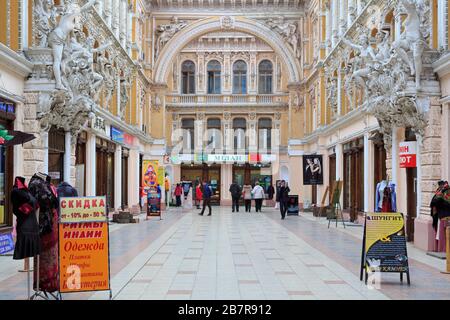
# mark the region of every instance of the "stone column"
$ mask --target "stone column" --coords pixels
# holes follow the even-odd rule
[[[231,194],[230,196],[229,188],[231,184],[233,179],[232,174],[232,167],[234,167],[230,164],[222,164],[221,167],[221,199],[220,201],[221,205],[226,206],[230,206],[232,203]]]
[[[347,23],[349,27],[354,21],[356,17],[356,0],[348,0],[348,10]]]
[[[71,173],[71,140],[72,136],[70,131],[66,131],[65,134],[65,144],[64,163],[63,167],[64,175],[63,180],[68,183],[70,183]]]
[[[112,0],[105,0],[104,7],[104,13],[103,15],[108,26],[111,28],[112,24]]]
[[[114,206],[116,211],[121,210],[122,204],[122,146],[120,145],[116,145],[116,147],[114,155]]]
[[[96,138],[95,134],[88,132],[87,136],[86,151],[86,193],[85,191],[86,196],[96,196],[96,173],[97,175],[96,168]]]
[[[370,176],[370,147],[369,134],[367,131],[364,135],[364,210],[365,212],[369,212],[369,199],[370,185],[369,181],[372,181],[369,176]]]
[[[332,26],[332,48],[333,46],[334,48],[338,41],[339,33],[339,1],[337,0],[331,0],[332,6],[333,28]]]
[[[119,37],[121,45],[125,48],[126,46],[126,37],[127,29],[126,31],[127,17],[127,11],[128,13],[127,5],[127,1],[121,0],[120,4],[119,21]]]
[[[398,150],[399,146],[398,135],[398,129],[399,128],[395,127],[392,130],[392,144],[391,153],[392,157],[391,161],[392,161],[391,176],[391,180],[397,187],[398,185],[398,179],[399,155]]]
[[[339,2],[340,6],[339,13],[339,18],[340,29],[339,27],[340,32],[340,36],[342,36],[345,32],[347,26],[348,14],[348,9],[346,5],[347,4],[346,2],[348,1],[340,0]]]
[[[257,140],[257,123],[256,114],[252,112],[252,113],[249,114],[249,118],[247,122],[247,127],[246,134],[248,138],[248,149],[250,153],[254,153],[257,152],[258,141]]]
[[[139,184],[139,163],[140,159],[139,150],[135,149],[130,149],[128,163],[128,205],[132,213],[137,213],[140,211],[139,200],[140,195]]]
[[[441,106],[438,98],[431,98],[431,106],[427,114],[428,124],[425,129],[422,146],[420,148],[420,158],[421,170],[417,171],[421,173],[420,183],[421,189],[419,189],[420,193],[420,198],[418,195],[418,203],[420,200],[420,209],[418,212],[418,218],[415,219],[415,237],[414,242],[415,246],[423,250],[429,251],[434,249],[434,232],[432,228],[432,219],[430,215],[430,210],[429,205],[437,187],[437,183],[442,177],[441,155],[442,133],[442,123]]]

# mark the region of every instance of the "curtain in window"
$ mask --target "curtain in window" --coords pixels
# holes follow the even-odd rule
[[[247,94],[247,65],[244,61],[240,60],[239,60],[234,63],[233,68],[233,94]]]
[[[192,61],[188,60],[183,62],[182,67],[182,94],[195,94],[195,65]]]
[[[271,61],[267,60],[263,60],[259,65],[259,93],[262,94],[272,94],[272,86],[273,70],[273,66]]]
[[[208,63],[207,67],[208,77],[208,94],[220,94],[221,92],[221,67],[220,63],[216,60],[213,60]]]

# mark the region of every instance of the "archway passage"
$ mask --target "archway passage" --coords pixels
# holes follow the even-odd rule
[[[180,51],[191,41],[207,33],[226,30],[237,31],[248,33],[262,39],[273,48],[284,64],[288,74],[288,82],[293,83],[300,82],[300,65],[291,47],[283,40],[281,36],[266,26],[257,21],[241,17],[236,17],[231,28],[225,28],[222,23],[220,17],[214,17],[200,20],[189,25],[176,34],[165,46],[159,55],[155,64],[154,83],[165,83],[169,74],[171,63]]]

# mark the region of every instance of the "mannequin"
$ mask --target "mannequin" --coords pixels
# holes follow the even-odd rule
[[[375,212],[397,212],[396,203],[396,199],[395,184],[390,181],[388,176],[388,180],[383,180],[377,184],[376,189]]]
[[[17,218],[17,227],[16,225],[17,237],[13,258],[14,260],[18,260],[36,256],[40,254],[40,248],[39,227],[36,214],[38,212],[38,203],[35,197],[30,192],[25,182],[25,178],[21,177],[16,177],[12,192],[11,193],[11,200],[14,214]]]

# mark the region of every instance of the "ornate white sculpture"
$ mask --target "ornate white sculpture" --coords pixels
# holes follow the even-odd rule
[[[34,0],[34,11],[36,32],[36,36],[39,41],[38,47],[48,47],[48,36],[56,24],[56,10],[52,0]]]
[[[294,53],[297,58],[300,58],[301,51],[299,47],[300,37],[297,29],[297,24],[291,22],[285,21],[285,17],[281,16],[277,18],[271,18],[266,20],[266,24],[272,29],[281,35],[285,40],[287,42],[293,47]]]
[[[394,42],[393,47],[403,61],[409,65],[411,76],[415,76],[416,86],[417,90],[421,90],[421,76],[423,69],[423,65],[422,58],[426,44],[425,40],[426,34],[426,30],[424,33],[423,25],[422,23],[427,9],[428,9],[423,0],[400,0],[400,4],[406,11],[408,16],[405,22],[405,29],[400,38],[400,39]],[[413,57],[411,60],[407,52],[412,52]]]
[[[179,31],[187,26],[187,22],[185,21],[179,21],[177,17],[175,15],[172,19],[171,23],[167,24],[163,24],[158,26],[156,31],[157,35],[155,55],[155,58],[157,58],[162,49],[169,40]]]
[[[353,73],[351,77],[351,80],[355,81],[356,85],[361,88],[366,95],[367,87],[366,81],[371,71],[371,66],[376,57],[373,47],[369,44],[369,39],[366,33],[362,33],[360,36],[359,41],[360,44],[356,44],[344,38],[342,40],[345,44],[356,50],[359,54],[355,58],[355,64],[353,69]]]
[[[50,33],[48,40],[49,44],[52,49],[53,53],[53,70],[55,78],[56,84],[56,89],[67,89],[62,85],[61,72],[61,64],[64,47],[68,37],[70,33],[74,31],[77,21],[76,21],[80,14],[85,11],[91,8],[95,4],[97,0],[91,0],[80,8],[76,5],[72,4],[69,4],[66,13],[60,17],[59,25]]]

